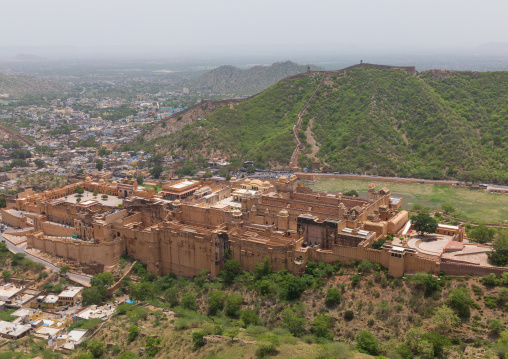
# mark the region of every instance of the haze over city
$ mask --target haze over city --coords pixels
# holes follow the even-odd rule
[[[313,59],[332,56],[401,54],[406,55],[430,55],[451,54],[472,55],[488,53],[506,54],[508,27],[505,16],[508,11],[508,2],[499,0],[486,1],[407,1],[399,0],[333,1],[327,0],[309,1],[263,0],[252,2],[222,0],[218,1],[144,1],[120,0],[73,2],[58,0],[38,1],[31,0],[19,2],[5,2],[0,15],[0,58],[5,58],[25,51],[50,59],[128,56],[133,58],[166,57],[179,58],[183,57],[202,58],[233,57],[274,58],[285,59],[295,57]]]

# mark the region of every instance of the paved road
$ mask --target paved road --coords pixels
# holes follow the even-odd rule
[[[55,272],[59,272],[59,268],[51,264],[32,255],[25,252],[26,247],[26,243],[20,244],[22,245],[17,246],[13,244],[7,240],[5,240],[6,245],[12,252],[17,253],[23,253],[28,258],[36,262],[43,264],[47,268]],[[67,276],[69,278],[85,285],[90,285],[90,277],[77,274],[73,273],[68,273]],[[3,237],[0,233],[0,239],[3,240]],[[7,233],[12,232],[12,230],[8,230]]]

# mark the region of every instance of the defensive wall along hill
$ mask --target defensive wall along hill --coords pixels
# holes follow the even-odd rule
[[[7,127],[1,124],[0,125],[0,134],[4,134],[3,135],[4,138],[8,138],[10,140],[14,140],[22,142],[24,144],[29,145],[33,145],[32,141],[27,138],[14,130]]]
[[[443,257],[439,254],[430,255],[404,243],[387,243],[380,250],[369,248],[373,242],[391,233],[396,238],[405,236],[409,227],[408,213],[400,208],[403,200],[393,197],[387,188],[376,190],[372,183],[369,187],[367,199],[314,191],[299,184],[296,175],[289,178],[283,176],[276,180],[267,181],[233,178],[229,183],[183,180],[165,184],[161,192],[156,195],[153,190],[138,189],[136,181],[126,179],[119,183],[106,183],[103,179],[96,182],[89,178],[81,182],[41,193],[29,191],[19,194],[15,205],[16,209],[33,218],[34,229],[26,234],[28,248],[35,248],[63,259],[80,263],[82,270],[89,274],[113,270],[122,255],[126,254],[146,264],[149,271],[157,275],[171,273],[184,276],[193,276],[201,270],[208,270],[213,275],[218,275],[229,258],[237,259],[243,268],[251,270],[267,256],[274,270],[286,269],[294,273],[304,273],[307,261],[321,261],[328,263],[369,260],[388,268],[390,274],[399,277],[407,273],[420,272],[481,275],[492,272],[499,273],[508,269],[480,265]],[[73,191],[78,184],[90,192],[97,191],[112,197],[104,200],[85,193],[83,201],[76,203]],[[459,248],[464,236],[464,227],[450,227],[443,230]],[[18,220],[21,215],[16,210],[3,218],[8,222]]]

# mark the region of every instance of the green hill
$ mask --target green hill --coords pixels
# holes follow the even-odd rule
[[[300,152],[298,166],[303,167],[317,161],[327,170],[345,172],[364,172],[381,175],[428,178],[458,178],[468,180],[489,180],[508,183],[508,72],[459,72],[435,70],[419,73],[397,69],[381,69],[366,65],[344,71],[314,72],[302,74],[285,79],[261,93],[238,104],[227,104],[206,114],[206,120],[189,123],[180,130],[167,135],[159,132],[146,134],[145,146],[158,146],[160,151],[172,151],[192,159],[221,155],[255,161],[257,167],[287,167],[296,144],[291,132],[298,119],[298,114],[309,100],[309,105],[302,115],[302,125],[298,134],[306,148]],[[138,139],[140,145],[144,139]]]

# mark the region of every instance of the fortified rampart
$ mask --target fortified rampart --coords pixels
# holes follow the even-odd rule
[[[9,212],[9,210],[3,209],[1,209],[2,220],[3,222],[15,227],[25,228],[30,226],[27,221],[27,220],[26,216],[23,216],[15,214]]]
[[[85,242],[79,243],[76,241],[67,240],[62,238],[53,238],[45,236],[40,232],[33,235],[27,236],[27,247],[40,249],[42,251],[58,257],[73,259],[79,262],[91,264],[96,263],[103,265],[105,271],[110,271],[114,269],[124,251],[124,244],[122,240],[118,240],[97,244],[93,244]]]
[[[499,275],[505,272],[508,272],[508,268],[504,267],[497,267],[476,265],[464,263],[465,262],[455,261],[450,259],[442,258],[440,265],[440,270],[446,274],[453,275],[472,275],[481,276],[486,275],[492,273]]]

